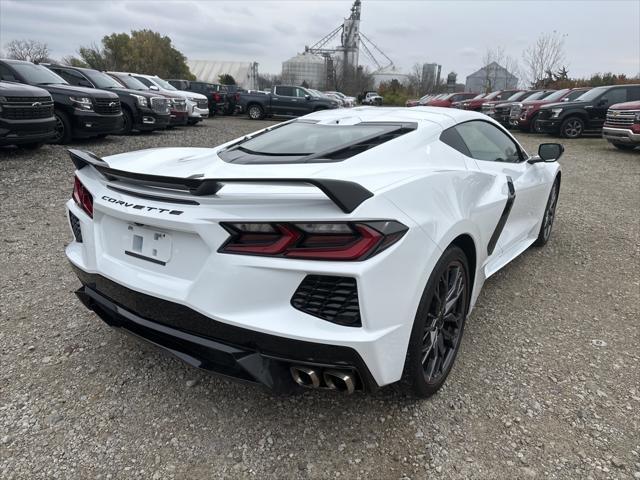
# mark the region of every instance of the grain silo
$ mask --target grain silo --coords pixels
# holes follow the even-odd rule
[[[305,53],[297,55],[282,63],[282,84],[301,85],[305,82],[310,88],[325,89],[326,80],[327,76],[325,59],[321,56],[309,53]]]

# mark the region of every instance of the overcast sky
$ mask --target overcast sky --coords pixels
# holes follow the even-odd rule
[[[521,60],[522,51],[543,32],[556,30],[566,35],[566,62],[570,75],[580,77],[607,71],[636,75],[640,74],[640,0],[471,1],[442,0],[436,1],[363,0],[361,30],[391,58],[400,69],[408,71],[415,62],[436,62],[442,64],[443,72],[456,71],[460,80],[480,67],[482,57],[487,48],[503,46],[509,55]],[[9,40],[31,38],[47,43],[54,58],[74,54],[79,46],[99,42],[104,35],[144,28],[151,29],[171,37],[175,46],[189,58],[196,59],[257,61],[262,73],[280,73],[282,62],[314,43],[339,25],[349,13],[352,1],[333,0],[237,1],[196,1],[0,0],[0,45],[4,46]]]

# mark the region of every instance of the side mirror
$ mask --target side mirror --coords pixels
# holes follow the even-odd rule
[[[550,162],[557,161],[562,155],[564,151],[564,148],[562,144],[554,143],[544,143],[539,145],[538,156],[533,158],[529,160],[529,163]]]
[[[159,87],[155,86],[156,85],[152,85],[148,87],[150,88],[148,89],[155,91],[159,91]]]
[[[305,97],[306,100],[310,100],[311,98],[312,97],[308,94],[306,94]]]

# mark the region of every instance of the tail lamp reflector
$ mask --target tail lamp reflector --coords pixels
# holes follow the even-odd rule
[[[74,187],[72,197],[76,204],[88,215],[93,219],[93,198],[89,191],[86,189],[77,176],[74,179]]]
[[[363,260],[381,252],[399,240],[407,232],[407,227],[397,221],[373,221],[375,222],[295,223],[224,223],[220,224],[231,234],[229,238],[218,251],[222,253],[271,256],[300,259],[339,261],[354,261]]]

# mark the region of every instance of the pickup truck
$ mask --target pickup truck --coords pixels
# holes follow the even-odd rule
[[[264,93],[250,92],[240,94],[240,104],[242,111],[246,111],[250,119],[257,120],[261,119],[267,116],[284,116],[293,117],[305,115],[319,110],[334,109],[339,107],[338,102],[327,97],[315,95],[310,91],[302,87],[280,85],[273,87],[271,92]]]
[[[185,91],[189,91],[201,94],[207,97],[210,115],[233,113],[234,107],[229,106],[232,102],[235,106],[235,95],[228,93],[226,86],[211,83],[178,79],[169,79],[168,82],[179,90]]]
[[[622,150],[632,150],[640,145],[640,101],[633,101],[612,105],[608,110],[603,128],[603,137],[615,147]]]
[[[363,105],[370,105],[381,106],[383,102],[384,98],[376,92],[372,91],[364,92],[361,103]]]
[[[614,104],[640,100],[640,84],[627,84],[623,85],[602,86],[593,88],[580,96],[574,101],[544,105],[539,111],[537,124],[542,132],[555,134],[567,138],[580,138],[585,132],[601,133],[607,114],[607,110]]]

